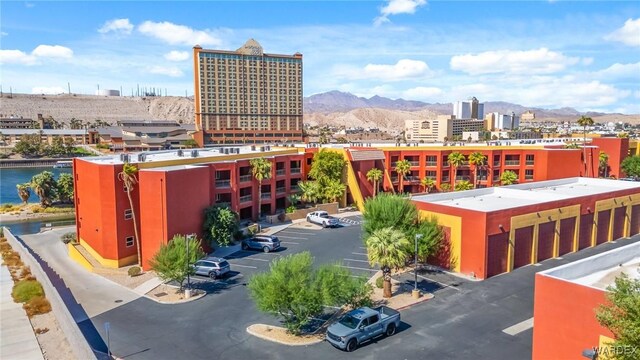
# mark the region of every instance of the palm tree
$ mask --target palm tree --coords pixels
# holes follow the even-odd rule
[[[264,158],[255,158],[250,160],[250,164],[252,171],[252,173],[258,184],[258,209],[259,219],[262,215],[261,208],[261,187],[262,181],[266,179],[270,179],[272,175],[272,162]]]
[[[452,189],[455,185],[455,182],[457,174],[457,169],[458,167],[463,165],[465,161],[466,160],[464,155],[458,152],[452,152],[452,153],[448,155],[447,161],[451,168],[451,185]]]
[[[443,192],[449,192],[451,189],[451,185],[448,183],[442,183],[440,186],[440,190]]]
[[[589,165],[589,163],[586,158],[586,136],[587,126],[592,126],[594,123],[593,119],[589,117],[583,116],[581,116],[577,121],[578,125],[583,126],[583,133],[584,137],[583,148],[583,159],[585,166],[587,177],[589,173],[588,163]]]
[[[403,183],[403,179],[406,174],[410,173],[411,163],[407,160],[401,160],[396,162],[395,172],[396,171],[397,172],[399,179],[399,190],[398,188],[399,193],[403,193],[404,192]]]
[[[55,194],[56,186],[56,182],[54,178],[52,173],[48,171],[44,171],[34,176],[33,176],[29,184],[29,185],[40,199],[40,203],[42,207],[47,207],[51,205]]]
[[[342,182],[338,181],[332,181],[327,184],[327,185],[324,192],[324,197],[331,202],[336,202],[338,198],[342,197],[346,188],[346,187]]]
[[[510,185],[516,183],[518,179],[518,176],[512,171],[509,170],[505,171],[501,174],[500,179],[502,185]]]
[[[125,162],[123,166],[122,170],[118,175],[119,180],[123,182],[125,187],[131,211],[133,223],[134,232],[136,244],[138,261],[138,266],[142,267],[141,256],[141,252],[140,243],[137,226],[136,215],[134,205],[131,194],[135,185],[138,181],[136,176],[138,169],[135,165]]]
[[[18,194],[20,198],[23,202],[26,205],[31,194],[30,188],[30,184],[28,183],[24,183],[22,184],[18,184],[16,185]]]
[[[609,157],[605,152],[601,151],[600,150],[599,157],[599,167],[603,174],[603,178],[607,178],[608,174],[608,161]]]
[[[478,183],[478,168],[485,165],[486,163],[486,156],[479,152],[474,152],[469,155],[469,164],[473,165],[474,169],[474,182],[473,187],[476,188]]]
[[[430,193],[433,188],[435,187],[435,183],[436,183],[434,179],[427,177],[426,177],[421,180],[421,184],[424,188],[424,191],[428,193]]]
[[[459,191],[470,190],[474,188],[473,184],[466,180],[462,180],[462,181],[456,183],[455,187],[454,188],[455,191]]]
[[[306,202],[315,203],[321,198],[321,194],[319,185],[317,181],[301,181],[297,183],[301,192],[301,199]]]
[[[379,187],[379,182],[382,178],[383,174],[381,170],[377,168],[373,168],[368,171],[366,175],[367,179],[373,183],[373,196],[375,197],[377,193],[377,191]]]
[[[378,264],[383,272],[384,279],[383,296],[388,299],[392,296],[391,287],[391,269],[403,267],[407,257],[406,249],[411,245],[402,231],[388,227],[380,229],[374,231],[370,237],[366,239],[366,244],[369,263],[373,266]]]

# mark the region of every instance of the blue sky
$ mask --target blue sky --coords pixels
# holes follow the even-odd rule
[[[55,93],[67,90],[68,81],[73,93],[94,93],[99,83],[101,89],[121,89],[128,96],[136,85],[166,89],[169,95],[193,94],[192,46],[197,43],[206,48],[235,50],[250,38],[256,38],[268,53],[304,53],[304,96],[331,90],[347,91],[365,97],[376,95],[430,102],[450,102],[475,96],[482,101],[505,101],[536,107],[573,107],[582,111],[602,111],[640,114],[640,3],[631,1],[493,1],[362,0],[358,1],[317,1],[79,2],[3,1],[0,16],[0,48],[1,82],[3,90],[24,93]]]

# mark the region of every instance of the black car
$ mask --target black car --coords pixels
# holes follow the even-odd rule
[[[255,235],[250,238],[243,240],[241,245],[243,250],[252,249],[261,250],[265,252],[276,251],[280,246],[280,240],[276,236],[270,235]]]

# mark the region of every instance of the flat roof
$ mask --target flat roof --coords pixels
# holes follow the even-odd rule
[[[609,286],[614,285],[615,278],[624,273],[631,278],[640,279],[640,242],[636,242],[631,244],[624,246],[599,254],[538,273],[542,276],[547,276],[602,290],[604,290]]]
[[[483,212],[489,212],[508,209],[585,196],[606,193],[619,190],[636,189],[640,192],[640,182],[635,182],[605,179],[600,179],[576,177],[556,180],[534,182],[498,187],[487,188],[456,192],[423,195],[412,197],[412,201],[428,203]]]
[[[39,134],[41,131],[43,135],[86,135],[87,131],[84,129],[22,129],[4,128],[0,128],[0,132],[6,135],[16,135]]]

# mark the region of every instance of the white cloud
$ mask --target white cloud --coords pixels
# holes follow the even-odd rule
[[[605,40],[621,42],[629,46],[633,46],[640,47],[640,18],[636,19],[628,19],[622,27],[609,34],[605,36]]]
[[[177,62],[187,60],[190,56],[188,52],[186,51],[176,51],[174,50],[167,53],[164,56],[164,58],[170,61],[174,61]]]
[[[431,72],[426,62],[415,60],[407,59],[403,59],[392,65],[382,64],[370,64],[366,65],[363,71],[365,76],[385,80],[393,81],[413,78],[423,76]]]
[[[17,64],[30,65],[34,64],[36,59],[35,56],[27,54],[22,51],[18,50],[0,50],[0,64]]]
[[[163,41],[172,45],[184,45],[193,46],[197,44],[202,45],[220,45],[220,40],[211,35],[209,31],[195,30],[189,27],[168,22],[158,22],[146,21],[138,26],[138,30],[143,34]]]
[[[183,76],[183,72],[179,68],[175,67],[153,66],[148,69],[149,72],[153,74],[165,75],[171,77],[179,77]]]
[[[130,34],[134,27],[126,17],[121,19],[115,19],[107,21],[98,31],[100,33],[107,33],[112,32],[124,34]]]
[[[476,55],[470,54],[453,56],[450,61],[450,65],[451,69],[465,72],[472,75],[496,73],[529,74],[545,74],[557,72],[564,70],[569,65],[573,65],[579,62],[581,58],[575,57],[568,57],[558,52],[551,51],[545,48],[523,51],[503,50],[482,52]]]
[[[39,57],[58,58],[69,58],[73,57],[73,51],[69,48],[63,46],[57,45],[40,45],[32,51],[32,55]]]
[[[61,87],[33,87],[31,91],[32,94],[59,94],[64,93],[68,91]]]
[[[611,80],[615,79],[626,80],[640,80],[640,62],[635,63],[625,64],[616,63],[605,69],[600,70],[595,74],[597,78],[605,80]]]
[[[391,15],[404,14],[413,14],[416,12],[417,8],[426,4],[426,0],[388,0],[388,4],[380,9],[381,15],[373,20],[376,25],[380,25],[390,21],[388,17]]]
[[[418,100],[432,100],[440,97],[443,93],[442,89],[435,87],[416,87],[409,89],[405,90],[402,94],[403,98],[407,99]]]

